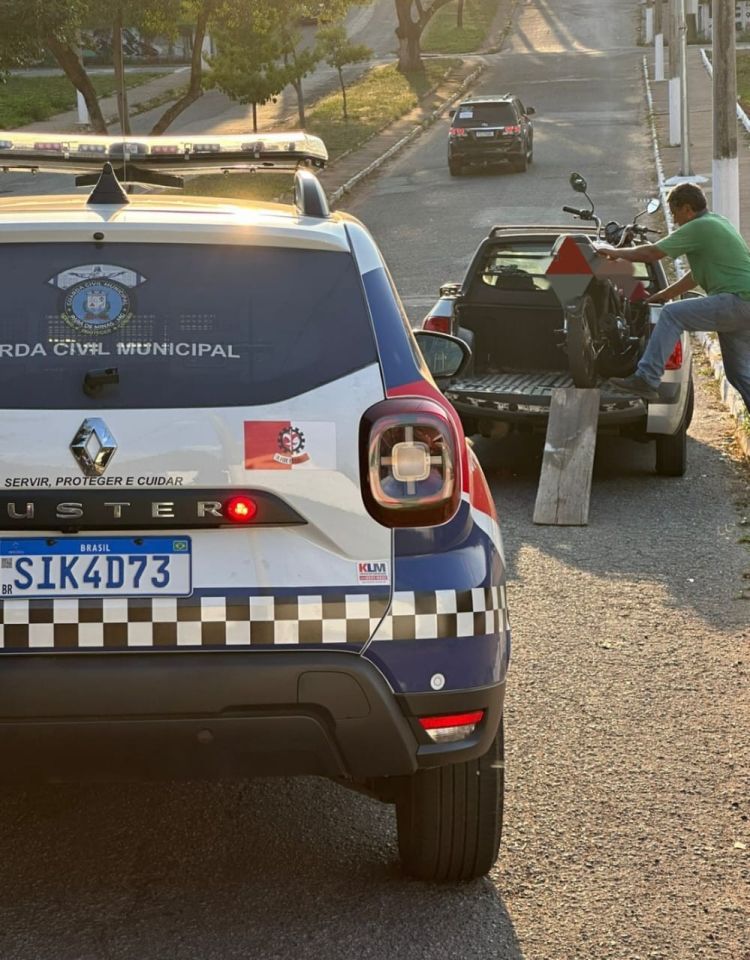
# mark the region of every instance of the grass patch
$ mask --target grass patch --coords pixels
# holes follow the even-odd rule
[[[307,112],[307,132],[323,138],[331,161],[363,144],[381,130],[413,109],[424,95],[445,77],[459,60],[426,61],[424,73],[407,77],[399,72],[394,65],[374,68],[347,90],[348,121],[344,121],[342,115],[342,98],[340,92],[328,95],[315,102]],[[269,202],[291,191],[291,177],[281,174],[234,174],[201,177],[189,182],[185,192],[198,195],[236,198]]]
[[[465,53],[477,50],[488,35],[489,28],[498,10],[499,0],[465,0],[462,29],[457,27],[457,16],[458,0],[454,0],[438,10],[428,26],[422,39],[422,48],[424,52],[435,52],[451,54]]]
[[[743,108],[746,112],[750,113],[750,51],[737,51],[737,88],[738,96]]]
[[[76,90],[66,76],[10,76],[5,83],[0,83],[0,129],[15,129],[30,123],[44,120],[59,113],[74,109],[76,105]],[[111,96],[116,90],[113,75],[93,75],[91,79],[99,97]],[[126,74],[127,87],[139,86],[161,75],[160,73],[143,72]]]

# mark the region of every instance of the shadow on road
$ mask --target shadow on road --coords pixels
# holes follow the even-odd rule
[[[390,958],[472,958],[476,960],[523,960],[505,905],[489,880],[442,887],[403,878],[396,861],[395,822],[392,809],[317,778],[214,784],[51,786],[23,791],[4,787],[0,793],[3,811],[0,839],[3,851],[3,884],[0,893],[0,955],[6,960],[161,960],[165,957],[270,960]]]
[[[629,591],[633,600],[639,584],[647,585],[664,607],[678,611],[690,608],[708,623],[723,629],[747,627],[747,602],[740,599],[749,558],[738,542],[742,533],[733,504],[738,502],[747,483],[727,469],[727,458],[716,449],[690,437],[688,443],[688,472],[684,478],[658,477],[654,471],[654,446],[613,437],[599,437],[594,469],[589,524],[585,527],[535,526],[532,519],[543,450],[542,436],[514,435],[498,442],[475,438],[475,449],[489,479],[500,515],[511,579],[518,576],[519,553],[534,551],[556,559],[562,567],[599,581],[610,581],[612,604],[622,602]],[[552,582],[548,590],[553,593],[560,586]]]

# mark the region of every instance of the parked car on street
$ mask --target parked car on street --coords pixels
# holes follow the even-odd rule
[[[459,176],[468,165],[484,165],[508,161],[517,172],[524,172],[533,160],[533,124],[530,117],[536,113],[534,107],[526,107],[518,97],[509,93],[501,95],[473,97],[465,100],[454,110],[450,111],[451,124],[448,139],[448,165],[451,176]]]
[[[118,138],[1,132],[0,168],[75,172],[92,193],[0,199],[0,248],[4,282],[0,321],[0,698],[3,704],[2,769],[4,778],[38,780],[321,774],[396,805],[399,849],[405,872],[432,881],[460,881],[488,873],[497,856],[502,823],[504,690],[510,647],[503,550],[493,499],[457,414],[436,386],[425,356],[438,376],[459,375],[470,354],[463,341],[433,332],[412,333],[378,248],[361,222],[330,210],[314,171],[327,160],[323,142],[303,134]],[[126,192],[119,181],[178,186],[182,175],[235,170],[287,170],[296,177],[294,206]]]

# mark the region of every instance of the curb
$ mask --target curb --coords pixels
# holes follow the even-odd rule
[[[748,133],[750,133],[750,119],[738,101],[737,106],[737,116],[740,121]],[[711,62],[708,57],[707,52],[705,48],[701,48],[700,54],[704,67],[711,78],[713,78],[713,67]]]
[[[750,458],[750,437],[742,427],[747,421],[745,405],[738,392],[729,384],[724,375],[723,361],[718,343],[708,333],[694,333],[702,347],[708,362],[719,385],[719,390],[722,400],[738,424],[737,439],[741,449],[746,457]],[[654,114],[653,101],[647,58],[643,57],[643,67],[649,120],[649,124],[662,208],[670,233],[674,228],[674,224],[667,201],[667,191]],[[681,260],[679,259],[674,261],[677,274],[681,277],[686,271]],[[750,121],[738,103],[738,117],[741,112],[750,128]],[[706,65],[705,49],[701,52]],[[710,73],[710,63],[707,67]]]
[[[466,89],[473,85],[486,67],[482,64],[464,79],[452,96],[408,133],[363,169],[359,171],[336,190],[331,193],[328,199],[331,208],[337,203],[357,185],[389,159],[405,147],[438,119],[450,105],[460,99]]]

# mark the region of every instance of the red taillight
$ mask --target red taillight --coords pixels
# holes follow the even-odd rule
[[[683,362],[683,352],[681,340],[678,340],[672,353],[665,364],[665,370],[676,370],[681,369]]]
[[[232,498],[225,504],[224,511],[226,517],[234,523],[241,524],[250,522],[255,516],[257,512],[257,506],[254,500],[247,496],[239,495]]]
[[[454,127],[450,129],[449,134],[450,137],[466,137],[466,128],[461,128]]]
[[[436,332],[449,334],[451,331],[451,318],[444,316],[429,316],[424,321],[422,325],[422,329]]]
[[[360,430],[360,460],[362,493],[367,510],[378,522],[390,527],[432,526],[448,521],[458,509],[460,497],[460,467],[456,432],[448,413],[437,403],[429,399],[405,398],[383,401],[370,408],[362,419]]]
[[[484,716],[484,709],[465,713],[425,717],[419,718],[419,724],[427,732],[431,739],[437,742],[453,742],[465,739],[472,734]]]
[[[504,127],[505,134],[518,134],[522,131],[520,125],[512,125]]]

